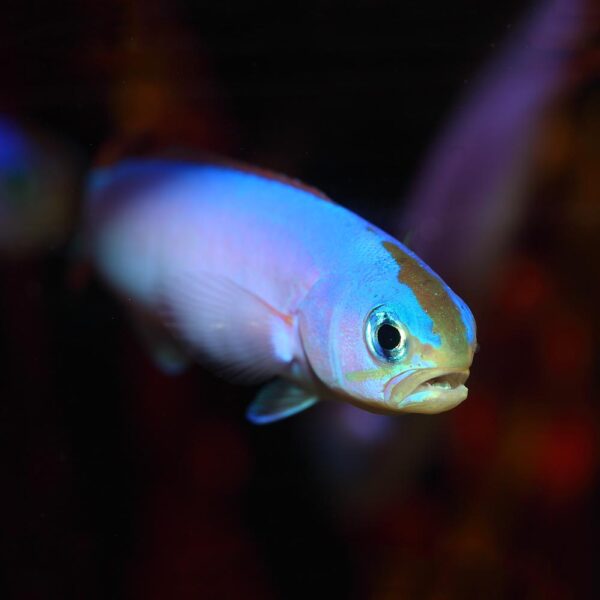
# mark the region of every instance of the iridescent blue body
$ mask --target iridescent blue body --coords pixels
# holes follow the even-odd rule
[[[294,413],[322,397],[340,398],[374,411],[389,413],[404,410],[435,412],[452,407],[466,397],[464,385],[475,347],[475,325],[469,309],[424,263],[392,237],[316,191],[292,181],[261,172],[223,166],[152,160],[131,160],[95,173],[88,189],[87,220],[91,255],[104,278],[143,318],[145,325],[169,332],[184,354],[213,365],[217,370],[245,382],[280,378],[261,392],[249,415],[256,422],[270,421]],[[392,360],[378,345],[384,331],[393,333],[390,344],[398,340]],[[379,318],[373,331],[366,326]]]

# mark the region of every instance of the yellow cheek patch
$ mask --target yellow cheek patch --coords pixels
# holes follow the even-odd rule
[[[376,369],[359,370],[346,373],[345,377],[348,381],[353,382],[362,382],[385,377],[389,372],[389,368],[380,368]]]
[[[422,360],[431,361],[435,361],[436,355],[436,351],[431,345],[422,343],[412,338],[408,343],[409,353],[401,363],[391,364],[373,369],[358,370],[349,372],[345,375],[345,379],[350,382],[363,382],[378,379],[383,379],[393,375],[392,370],[395,367],[397,373],[398,366],[404,364],[410,365],[417,364]]]

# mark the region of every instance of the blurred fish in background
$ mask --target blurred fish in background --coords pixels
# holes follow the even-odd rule
[[[49,317],[57,301],[48,293],[62,278],[61,268],[79,218],[77,205],[85,162],[80,146],[68,137],[22,117],[15,117],[6,112],[0,116],[0,342],[0,395],[2,402],[0,437],[5,464],[0,515],[4,541],[0,553],[6,572],[0,587],[0,594],[8,596],[18,587],[24,596],[39,594],[40,589],[55,590],[56,578],[52,575],[42,583],[35,581],[22,582],[18,573],[32,549],[18,543],[33,532],[46,539],[51,553],[65,542],[54,565],[59,569],[63,559],[80,567],[87,561],[68,544],[70,519],[62,516],[61,509],[77,511],[77,504],[72,495],[72,476],[62,458],[68,444],[54,402],[57,365],[60,361],[52,350],[55,331]],[[20,527],[24,521],[29,522],[29,533]],[[11,104],[0,94],[0,106]]]
[[[540,139],[546,123],[551,119],[552,107],[561,96],[584,84],[593,73],[592,65],[576,64],[578,53],[597,27],[593,4],[588,0],[547,0],[537,4],[508,37],[481,74],[470,83],[463,98],[427,157],[408,197],[407,205],[398,216],[397,234],[409,234],[411,247],[438,266],[445,274],[468,286],[473,294],[482,294],[513,243],[527,215],[532,182],[536,175]]]
[[[51,250],[63,247],[71,237],[76,221],[76,202],[83,166],[82,158],[75,145],[25,126],[6,116],[0,116],[0,253],[5,259],[44,254]]]

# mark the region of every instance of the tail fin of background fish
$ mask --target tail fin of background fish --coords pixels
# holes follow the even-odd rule
[[[462,99],[454,115],[427,158],[406,204],[407,208],[397,231],[414,231],[411,248],[446,276],[462,276],[464,284],[479,284],[521,221],[524,210],[525,186],[532,162],[533,150],[547,107],[572,80],[574,59],[583,39],[592,33],[598,10],[590,0],[544,0],[517,29],[486,68],[466,98]],[[580,78],[590,74],[579,73]]]

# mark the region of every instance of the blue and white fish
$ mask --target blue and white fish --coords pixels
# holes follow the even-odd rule
[[[451,409],[467,397],[466,381],[476,345],[474,318],[465,303],[425,264],[397,240],[321,194],[292,180],[249,168],[137,158],[95,171],[88,186],[86,209],[87,232],[91,257],[104,279],[128,304],[162,364],[174,370],[191,358],[210,365],[225,376],[247,384],[268,381],[247,411],[252,422],[265,423],[292,415],[322,399],[337,398],[377,413],[416,412],[433,413]]]

